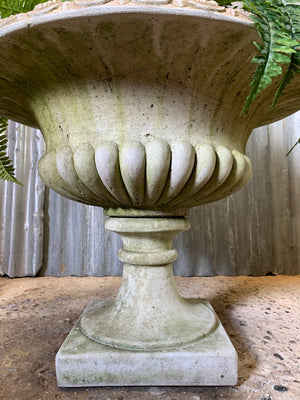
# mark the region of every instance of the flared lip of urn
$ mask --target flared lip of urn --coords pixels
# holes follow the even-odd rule
[[[35,26],[56,20],[71,19],[86,17],[92,17],[97,15],[120,14],[126,14],[131,13],[161,15],[161,14],[186,15],[194,16],[202,18],[224,21],[229,21],[252,27],[255,25],[246,15],[236,16],[210,9],[203,4],[203,8],[186,7],[182,7],[171,4],[156,4],[155,0],[151,5],[151,0],[147,3],[140,5],[134,2],[127,2],[123,4],[108,0],[104,1],[91,0],[90,2],[69,1],[61,2],[56,0],[38,4],[33,11],[21,14],[14,15],[0,20],[0,37],[4,36],[12,31]]]
[[[255,52],[252,41],[260,39],[252,21],[246,15],[238,16],[231,15],[226,12],[214,11],[214,7],[209,7],[212,2],[207,5],[203,2],[199,2],[199,8],[190,5],[181,7],[173,3],[161,4],[160,0],[146,0],[142,6],[133,2],[121,4],[115,1],[104,0],[86,1],[75,0],[74,2],[68,2],[51,1],[39,4],[33,11],[23,14],[14,15],[0,21],[0,48],[1,54],[6,56],[0,64],[0,115],[33,127],[39,127],[29,102],[26,98],[27,94],[26,90],[10,90],[10,83],[22,79],[19,70],[17,76],[9,72],[3,75],[3,65],[18,62],[12,50],[16,45],[20,45],[20,38],[35,33],[39,38],[39,32],[45,28],[64,29],[64,24],[71,21],[74,27],[84,19],[87,25],[94,18],[99,20],[105,16],[121,24],[126,15],[141,15],[141,20],[150,16],[158,19],[168,16],[174,18],[189,17],[208,22],[205,34],[213,37],[215,26],[210,25],[210,21],[221,25],[226,22],[226,27],[238,26],[243,34],[249,37],[248,42],[253,48],[249,57],[249,46],[245,56],[244,64],[248,59],[250,66],[245,74],[250,76],[240,84],[248,89],[255,66],[250,62]],[[276,88],[276,81],[259,97],[251,111],[247,124],[249,133],[254,128],[283,118],[298,110],[300,98],[299,93],[300,80],[297,76],[291,86],[283,93],[274,110],[270,110],[269,100],[274,95]],[[35,57],[38,50],[33,47],[32,52]],[[21,58],[24,56],[30,58],[30,54],[23,54]],[[255,114],[260,114],[259,118],[252,116]],[[197,1],[190,0],[190,3],[197,3]],[[51,37],[51,32],[47,32],[47,34]],[[43,60],[43,53],[40,58]],[[141,4],[143,0],[138,0]],[[38,70],[33,72],[38,74]]]
[[[13,52],[15,47],[21,45],[20,41],[27,36],[31,38],[36,34],[37,40],[37,46],[32,46],[32,55],[37,58],[41,37],[41,31],[53,40],[51,29],[65,29],[65,24],[72,24],[72,28],[79,29],[83,19],[88,26],[91,20],[100,20],[104,17],[108,17],[119,24],[126,23],[126,16],[139,15],[141,20],[152,16],[159,20],[167,16],[174,18],[186,17],[186,24],[190,24],[189,17],[205,21],[206,27],[205,35],[213,38],[217,22],[219,28],[226,22],[226,29],[231,30],[235,25],[243,35],[243,42],[248,48],[244,56],[241,60],[244,65],[249,64],[245,73],[246,78],[240,84],[245,94],[238,99],[242,106],[246,97],[254,68],[251,59],[255,53],[252,41],[260,39],[253,23],[245,16],[240,17],[211,9],[204,2],[200,2],[199,8],[187,7],[180,7],[173,4],[161,4],[160,0],[146,0],[142,6],[132,2],[121,5],[115,1],[103,0],[97,1],[82,1],[78,0],[73,2],[64,2],[52,1],[40,4],[31,12],[16,15],[0,20],[0,50],[2,55],[0,63],[0,115],[4,116],[33,127],[40,127],[36,119],[30,103],[27,98],[30,85],[20,89],[16,86],[14,90],[10,90],[11,81],[23,84],[22,80],[28,80],[28,76],[23,78],[20,71],[5,71],[5,65],[11,65],[17,62],[22,63]],[[292,85],[283,93],[274,110],[270,110],[269,100],[273,97],[276,90],[276,80],[259,96],[245,121],[249,133],[254,128],[283,118],[298,110],[300,99],[299,90],[300,78],[296,77]],[[27,61],[31,58],[31,54],[23,53],[20,58],[25,57]],[[216,42],[212,52],[217,52],[220,44]],[[35,70],[32,74],[33,82],[39,71]],[[40,60],[48,61],[41,52]],[[248,43],[245,43],[245,36],[248,37]],[[197,1],[190,0],[190,2],[197,3]],[[226,52],[230,54],[230,47]],[[233,51],[232,57],[236,56]],[[80,58],[85,56],[81,53]]]

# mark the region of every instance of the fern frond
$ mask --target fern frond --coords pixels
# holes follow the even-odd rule
[[[1,18],[5,18],[15,14],[24,13],[28,12],[34,9],[34,7],[38,4],[45,2],[49,0],[0,0],[0,12]],[[69,1],[67,0],[60,0],[63,1]]]
[[[271,108],[274,108],[279,98],[286,87],[294,78],[295,74],[300,73],[300,3],[295,1],[289,1],[281,0],[285,7],[285,11],[290,21],[291,32],[291,36],[297,43],[294,47],[295,53],[292,54],[290,63],[280,82],[277,90],[273,100]]]
[[[221,6],[231,5],[232,1],[224,0],[216,0],[216,1],[220,7]]]
[[[1,179],[13,182],[18,184],[22,184],[15,178],[14,173],[14,168],[11,161],[7,155],[6,156],[7,150],[7,144],[6,129],[8,124],[6,119],[2,117],[0,117],[0,179]]]
[[[0,10],[1,18],[5,18],[11,15],[31,11],[35,6],[44,1],[36,0],[0,0]]]
[[[251,88],[243,109],[242,114],[246,113],[251,105],[259,94],[263,90],[272,83],[272,79],[283,74],[282,65],[285,64],[291,65],[292,56],[296,53],[295,47],[300,43],[291,36],[291,21],[289,16],[285,9],[285,5],[282,0],[244,0],[244,8],[248,11],[252,13],[251,18],[254,22],[260,36],[262,40],[262,44],[256,42],[254,43],[260,54],[253,58],[252,62],[257,63],[258,65],[252,79]]]
[[[296,142],[291,148],[286,155],[286,157],[290,155],[290,154],[299,143],[300,145],[300,137]]]

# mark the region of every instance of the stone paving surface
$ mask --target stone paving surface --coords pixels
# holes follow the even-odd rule
[[[56,353],[73,325],[89,301],[94,298],[107,299],[116,295],[120,282],[119,277],[87,278],[66,277],[60,278],[49,277],[9,279],[4,277],[0,277],[0,400],[50,400],[54,399],[75,400],[207,400],[215,399],[228,400],[300,400],[300,276],[284,276],[248,277],[237,277],[187,278],[177,277],[176,280],[181,294],[186,297],[201,297],[210,300],[239,354],[239,381],[237,387],[138,387],[58,389],[56,383],[54,359]]]

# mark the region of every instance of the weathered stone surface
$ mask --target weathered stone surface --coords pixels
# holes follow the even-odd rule
[[[207,337],[201,339],[187,346],[155,351],[132,351],[105,346],[86,337],[81,331],[79,322],[75,325],[56,356],[56,367],[58,386],[63,387],[90,386],[126,386],[169,385],[184,386],[201,385],[205,386],[228,385],[235,385],[237,381],[237,355],[219,320],[218,326],[214,332]],[[99,301],[98,306],[106,303]]]
[[[121,288],[115,300],[107,305],[93,303],[82,315],[80,325],[82,331],[90,338],[98,342],[120,348],[138,350],[152,350],[163,349],[189,343],[208,335],[216,329],[216,318],[213,312],[201,302],[184,300],[179,294],[173,276],[172,263],[177,257],[177,251],[171,247],[173,239],[178,233],[189,229],[190,225],[185,218],[141,218],[109,218],[106,222],[106,229],[119,233],[122,237],[124,248],[119,251],[119,258],[124,264],[124,269]]]
[[[250,62],[255,52],[253,41],[259,38],[252,22],[237,18],[213,1],[197,0],[178,1],[168,8],[169,0],[135,0],[143,5],[110,2],[77,0],[73,3],[49,2],[22,16],[13,17],[0,24],[0,114],[41,129],[47,145],[47,152],[40,162],[40,174],[48,186],[70,199],[107,208],[110,215],[119,215],[125,218],[109,219],[106,227],[122,235],[124,246],[119,255],[124,265],[123,282],[117,298],[110,304],[91,303],[57,355],[57,373],[59,386],[130,385],[231,385],[236,383],[237,373],[236,354],[214,313],[205,303],[181,299],[174,283],[171,264],[178,254],[172,247],[173,236],[189,227],[184,218],[154,218],[177,215],[191,207],[220,199],[242,187],[251,175],[251,163],[243,153],[252,128],[281,118],[297,110],[299,102],[299,76],[283,95],[274,110],[269,108],[277,81],[258,96],[255,107],[242,117],[241,110],[249,91],[254,65]],[[141,218],[142,213],[153,218]]]
[[[102,207],[160,211],[162,215],[170,209],[189,208],[223,198],[244,186],[251,176],[251,163],[243,153],[252,128],[288,115],[299,108],[299,77],[295,78],[274,109],[270,111],[269,102],[276,88],[276,82],[261,93],[247,114],[241,115],[255,66],[250,62],[255,53],[253,41],[259,38],[252,21],[236,17],[241,11],[228,11],[213,1],[197,0],[187,2],[191,7],[182,7],[149,0],[147,6],[134,3],[122,4],[112,2],[79,0],[74,2],[50,2],[40,5],[29,14],[9,18],[0,24],[0,114],[41,129],[47,145],[47,152],[40,162],[40,173],[47,185],[64,196],[77,201]]]
[[[177,214],[176,209],[185,209],[220,199],[238,190],[246,184],[251,177],[252,169],[251,163],[247,156],[236,150],[230,151],[227,147],[221,146],[214,147],[208,144],[200,143],[193,147],[187,140],[175,141],[170,144],[162,139],[149,139],[145,146],[139,141],[126,141],[119,147],[114,141],[101,141],[94,147],[88,143],[77,146],[74,153],[70,146],[65,146],[60,149],[51,151],[42,157],[39,164],[39,172],[46,184],[51,188],[64,196],[81,202],[113,209],[133,209],[142,211],[146,209],[156,211],[163,215],[167,215],[173,210]]]
[[[136,218],[130,217],[124,218],[110,217],[106,223],[106,228],[122,235],[124,247],[119,253],[119,259],[125,263],[121,287],[116,299],[107,301],[92,301],[84,312],[57,355],[56,359],[57,377],[59,386],[153,385],[224,385],[235,384],[237,379],[237,357],[233,348],[214,312],[205,300],[185,299],[180,296],[174,280],[171,262],[177,258],[177,252],[172,247],[172,241],[176,234],[189,229],[189,222],[184,217],[168,218]]]

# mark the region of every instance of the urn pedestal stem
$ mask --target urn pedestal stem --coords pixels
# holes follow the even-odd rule
[[[123,349],[158,350],[181,345],[192,342],[208,335],[218,326],[214,312],[200,301],[183,299],[178,292],[173,274],[172,263],[177,257],[177,251],[172,248],[172,242],[175,235],[190,228],[189,222],[184,218],[109,218],[106,223],[106,229],[116,232],[122,236],[124,247],[119,253],[119,258],[124,264],[122,283],[118,294],[111,306],[104,310],[102,304],[86,309],[81,318],[81,331],[91,339],[103,344]]]
[[[106,222],[106,229],[119,233],[122,237],[124,247],[119,252],[119,258],[124,264],[122,283],[115,300],[94,300],[90,302],[56,356],[56,367],[58,383],[61,387],[78,386],[159,385],[234,385],[237,379],[237,358],[236,353],[221,324],[209,303],[202,299],[183,299],[177,289],[173,274],[172,263],[177,257],[177,251],[172,248],[173,237],[191,227],[185,217],[110,217]]]

